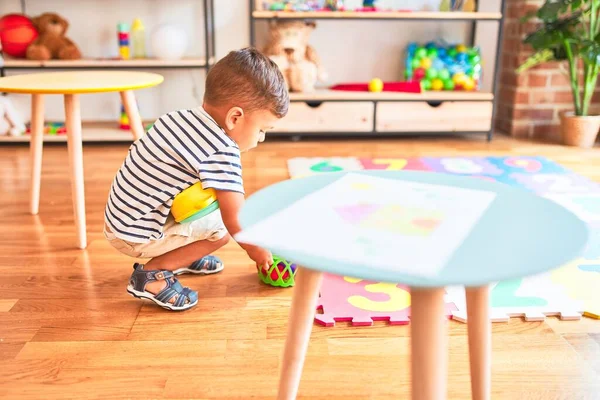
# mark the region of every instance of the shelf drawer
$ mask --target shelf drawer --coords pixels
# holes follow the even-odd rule
[[[487,131],[491,129],[493,103],[484,101],[473,102],[467,101],[448,101],[439,103],[417,102],[394,102],[378,103],[377,114],[377,130],[381,132],[425,132],[448,131],[466,132],[475,131]]]
[[[316,103],[294,102],[290,104],[288,115],[278,122],[273,132],[371,132],[373,128],[374,103],[369,102],[326,102]]]

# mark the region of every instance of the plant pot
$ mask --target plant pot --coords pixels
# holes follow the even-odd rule
[[[561,133],[564,144],[571,146],[575,146],[583,148],[590,148],[594,146],[600,129],[600,116],[577,116],[572,112],[566,112],[561,115]]]

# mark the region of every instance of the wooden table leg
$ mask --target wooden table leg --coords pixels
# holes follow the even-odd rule
[[[133,91],[132,90],[120,92],[121,98],[123,104],[129,120],[130,128],[135,140],[137,140],[143,136],[145,131],[143,125]]]
[[[472,399],[477,400],[489,400],[491,397],[491,322],[489,318],[489,286],[466,288],[467,318],[468,336],[470,363]]]
[[[282,362],[277,400],[292,400],[296,399],[306,353],[314,320],[317,302],[322,279],[322,272],[312,270],[299,267],[296,273],[294,289],[288,323],[286,340]]]
[[[43,95],[39,94],[32,94],[32,101],[31,127],[30,148],[31,173],[30,192],[30,213],[34,215],[38,214],[39,210],[40,191],[41,181],[42,158],[43,148],[44,122],[44,103]]]
[[[447,335],[444,298],[445,288],[411,288],[411,355],[412,377],[412,400],[440,400],[446,398],[448,356],[447,351]]]
[[[65,104],[67,138],[71,179],[72,195],[76,228],[79,248],[83,249],[87,247],[85,206],[84,183],[83,158],[82,149],[82,133],[79,95],[75,94],[68,94],[64,96]]]

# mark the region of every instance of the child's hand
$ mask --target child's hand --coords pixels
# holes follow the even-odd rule
[[[260,247],[255,246],[251,246],[245,245],[245,248],[249,257],[254,261],[259,268],[263,268],[268,269],[273,263],[273,258],[271,253],[267,250]]]
[[[238,220],[238,214],[244,202],[244,198],[243,194],[237,192],[217,190],[216,193],[224,224],[231,236],[235,237],[236,234],[242,230]],[[273,258],[271,253],[267,250],[260,247],[243,243],[239,243],[241,247],[245,250],[251,259],[256,263],[259,268],[265,267],[266,268],[270,267],[273,263]]]

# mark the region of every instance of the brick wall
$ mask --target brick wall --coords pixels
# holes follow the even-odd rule
[[[567,63],[545,63],[518,75],[514,70],[533,53],[530,47],[522,44],[523,37],[528,33],[534,31],[536,26],[535,22],[521,23],[519,19],[528,13],[537,10],[543,2],[542,0],[506,0],[506,12],[502,50],[502,63],[500,71],[499,94],[496,124],[496,129],[518,138],[530,138],[538,140],[557,142],[560,140],[559,123],[559,115],[561,111],[573,109],[572,96],[568,76],[563,72],[567,67]],[[597,103],[600,97],[595,95],[593,102]]]

